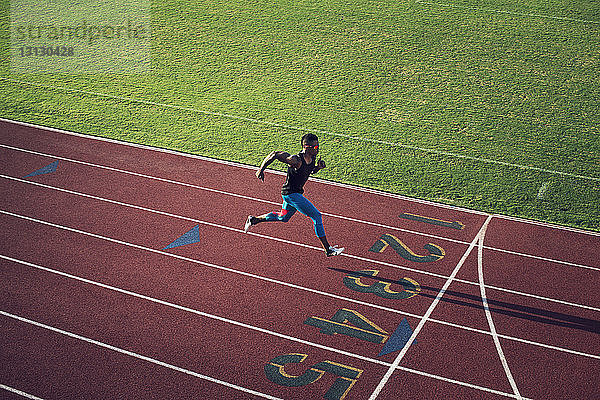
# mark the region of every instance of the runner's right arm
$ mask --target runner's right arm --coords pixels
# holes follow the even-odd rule
[[[297,155],[291,155],[284,151],[272,151],[263,161],[259,169],[256,173],[257,178],[264,182],[264,171],[270,164],[276,160],[280,161],[289,165],[295,168],[299,168],[302,162]]]

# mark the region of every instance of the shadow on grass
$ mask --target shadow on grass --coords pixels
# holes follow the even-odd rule
[[[600,321],[575,316],[558,312],[490,299],[488,297],[488,304],[490,312],[540,323],[558,326],[600,334]],[[484,310],[482,297],[450,290],[447,290],[444,294],[440,301],[453,304],[460,306]],[[328,268],[331,270],[347,274],[353,277],[362,277],[377,281],[398,284],[397,280],[383,278],[378,276],[377,277],[358,271],[353,271],[336,268]],[[421,290],[417,295],[434,299],[440,292],[441,288],[420,285]]]

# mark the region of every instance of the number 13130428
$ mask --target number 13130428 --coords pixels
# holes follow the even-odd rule
[[[75,55],[74,47],[60,46],[23,46],[16,49],[21,57],[42,57],[49,56],[70,57]]]

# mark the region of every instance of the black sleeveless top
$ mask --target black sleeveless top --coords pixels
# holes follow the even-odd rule
[[[294,169],[292,166],[288,166],[286,180],[281,190],[282,195],[287,195],[293,193],[299,193],[303,195],[304,191],[303,187],[316,165],[314,157],[311,164],[307,164],[302,153],[299,153],[298,156],[300,157],[302,164],[298,169]]]

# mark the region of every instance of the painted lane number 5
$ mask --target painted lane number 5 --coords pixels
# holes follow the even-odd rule
[[[297,363],[303,363],[308,354],[294,353],[277,356],[264,366],[266,377],[276,384],[289,387],[297,387],[309,385],[319,380],[326,373],[330,373],[338,377],[322,398],[330,400],[340,400],[345,397],[362,373],[362,370],[330,361],[322,361],[312,366],[301,375],[297,376],[289,375],[284,371],[286,364]]]

